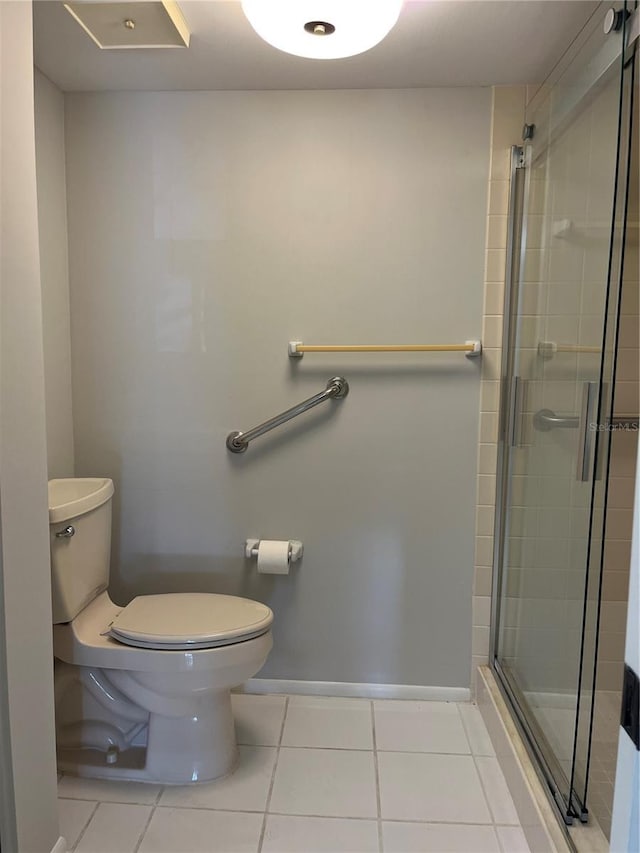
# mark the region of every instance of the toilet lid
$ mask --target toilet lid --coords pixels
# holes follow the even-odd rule
[[[258,602],[234,596],[203,593],[177,593],[140,596],[136,598],[119,613],[110,626],[109,633],[114,639],[128,645],[169,650],[209,648],[243,641],[259,636],[268,630],[273,620],[273,614],[270,608]]]

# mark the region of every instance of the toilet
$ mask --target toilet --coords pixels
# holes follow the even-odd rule
[[[205,593],[173,593],[137,596],[124,608],[113,603],[108,593],[113,482],[105,477],[49,481],[49,515],[51,548],[57,749],[59,770],[81,776],[179,784],[210,781],[233,771],[237,756],[230,690],[254,676],[263,665],[272,647],[272,611],[261,603],[234,596]]]

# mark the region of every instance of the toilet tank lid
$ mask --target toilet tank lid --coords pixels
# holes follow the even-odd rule
[[[199,646],[241,640],[267,631],[273,620],[273,614],[269,607],[261,603],[240,597],[209,593],[169,593],[140,596],[132,600],[116,617],[110,627],[110,633],[117,640],[158,647],[167,646]]]
[[[62,479],[53,479],[48,482],[49,523],[60,523],[82,515],[100,506],[110,499],[114,492],[113,481],[109,478],[66,478]]]

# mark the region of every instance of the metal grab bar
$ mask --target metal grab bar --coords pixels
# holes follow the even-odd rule
[[[534,414],[533,419],[533,423],[535,428],[540,431],[548,431],[558,428],[578,428],[580,421],[579,416],[567,415],[558,415],[549,409],[542,409]],[[619,429],[629,428],[635,430],[640,429],[640,417],[635,415],[621,415],[612,417],[608,424],[608,428]]]
[[[280,414],[245,432],[236,431],[229,434],[226,440],[226,446],[232,453],[242,453],[246,451],[251,441],[318,405],[326,400],[334,398],[339,399],[346,397],[349,391],[349,385],[343,377],[334,377],[328,381],[325,390],[313,396]]]

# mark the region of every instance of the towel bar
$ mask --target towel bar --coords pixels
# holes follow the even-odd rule
[[[307,352],[351,352],[463,352],[467,358],[476,357],[482,355],[482,343],[478,340],[470,340],[462,344],[411,345],[306,345],[301,341],[289,341],[288,350],[289,357],[301,358]]]

